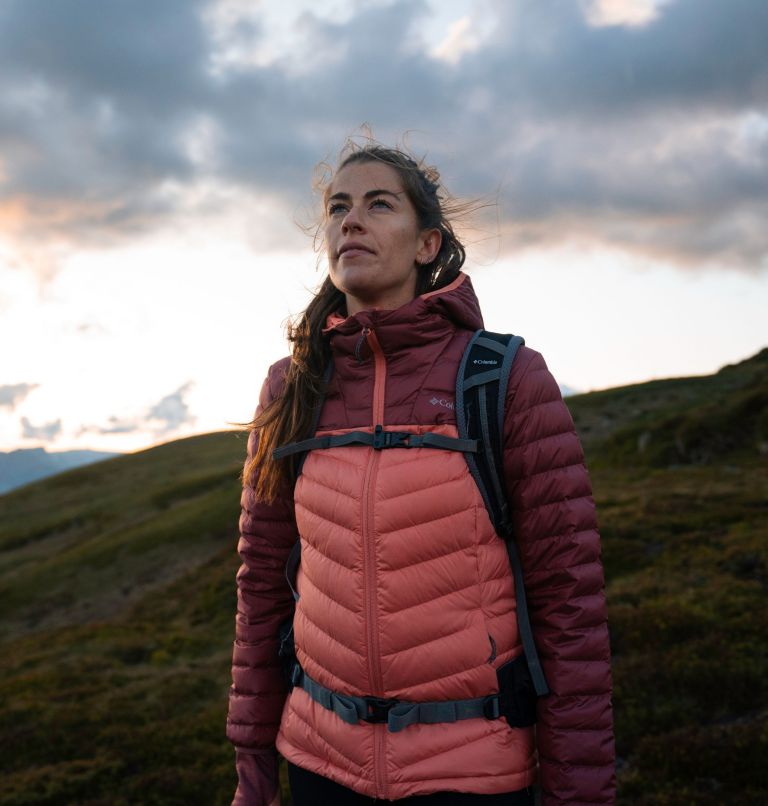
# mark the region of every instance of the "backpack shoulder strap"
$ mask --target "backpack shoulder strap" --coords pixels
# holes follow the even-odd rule
[[[457,426],[460,438],[479,439],[480,449],[475,456],[466,456],[470,470],[479,488],[496,531],[503,537],[511,528],[507,502],[502,481],[503,475],[502,462],[503,458],[502,441],[504,414],[504,404],[510,369],[518,348],[524,341],[522,337],[477,330],[468,344],[459,367],[456,384],[456,408]]]
[[[532,633],[525,594],[522,569],[512,530],[511,516],[503,482],[503,433],[505,400],[511,367],[518,349],[525,342],[522,337],[509,334],[499,334],[481,329],[475,332],[466,349],[459,367],[456,383],[456,408],[457,426],[460,439],[479,440],[478,453],[465,453],[466,461],[478,487],[496,531],[505,541],[515,582],[518,628],[536,693],[543,697],[549,691],[540,663]]]

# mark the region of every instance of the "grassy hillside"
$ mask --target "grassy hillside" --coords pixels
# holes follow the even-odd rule
[[[568,403],[585,447],[598,506],[606,571],[615,686],[616,729],[619,758],[620,802],[636,804],[763,804],[768,796],[768,647],[768,348],[750,359],[724,368],[712,376],[663,380],[568,398]]]
[[[570,397],[566,400],[573,414],[592,467],[618,467],[630,465],[661,467],[678,464],[710,463],[727,459],[748,459],[768,455],[768,347],[755,356],[737,364],[724,367],[715,375],[689,378],[667,379]]]
[[[4,804],[229,804],[235,784],[233,753],[223,737],[235,603],[236,535],[244,436],[224,433],[187,439],[66,473],[0,497],[0,802]],[[763,804],[768,786],[768,660],[764,637],[768,634],[768,464],[761,453],[766,419],[766,403],[743,402],[766,381],[767,352],[710,377],[655,382],[568,399],[588,452],[603,537],[614,661],[621,804]],[[702,450],[677,450],[691,424],[697,424]]]
[[[233,754],[223,737],[235,603],[234,583],[240,472],[245,449],[244,436],[226,432],[187,439],[65,473],[0,497],[0,608],[2,612],[0,669],[0,800],[4,804],[95,804],[228,803],[234,788]]]

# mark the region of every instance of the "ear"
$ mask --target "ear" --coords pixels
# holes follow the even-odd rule
[[[442,242],[442,234],[440,230],[436,228],[422,230],[419,238],[419,242],[416,254],[416,262],[421,265],[425,265],[430,263],[434,260],[438,253]]]

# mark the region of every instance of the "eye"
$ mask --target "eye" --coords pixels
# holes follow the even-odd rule
[[[383,198],[376,198],[371,202],[371,207],[383,207],[388,209],[392,209],[392,205],[388,201]]]
[[[345,204],[338,202],[336,202],[329,205],[328,210],[328,215],[332,216],[340,212],[345,212],[347,208]]]

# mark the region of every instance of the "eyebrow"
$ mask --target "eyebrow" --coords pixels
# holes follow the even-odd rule
[[[367,191],[364,195],[364,199],[367,200],[376,196],[385,195],[394,196],[397,200],[404,191],[396,192],[385,189],[374,189]],[[351,194],[344,192],[338,192],[328,197],[328,201],[336,200],[351,201]]]

